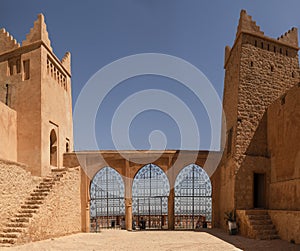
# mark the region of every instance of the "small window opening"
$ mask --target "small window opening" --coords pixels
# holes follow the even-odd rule
[[[230,155],[232,150],[232,142],[233,132],[233,128],[232,128],[228,131],[227,142],[227,155]]]
[[[284,105],[286,101],[286,96],[284,96],[286,95],[282,96],[281,101],[281,105]]]
[[[255,40],[255,44],[254,42],[255,47],[257,47],[257,40]]]
[[[24,80],[28,80],[30,77],[30,61],[28,60],[24,61],[23,62],[23,68]]]

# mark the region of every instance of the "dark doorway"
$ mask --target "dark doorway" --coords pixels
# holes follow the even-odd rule
[[[265,208],[265,178],[266,178],[264,173],[254,173],[254,182],[253,186],[254,196],[253,195],[254,208]]]

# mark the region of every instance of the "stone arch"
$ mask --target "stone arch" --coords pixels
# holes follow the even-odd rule
[[[169,180],[166,174],[159,166],[152,164],[147,164],[138,171],[134,177],[132,184],[132,210],[134,221],[142,228],[155,229],[159,229],[166,228],[168,223],[168,197],[170,193],[170,185]]]
[[[58,142],[57,135],[54,129],[52,129],[50,133],[50,165],[53,166],[57,167],[58,165]]]
[[[90,210],[91,232],[98,232],[100,228],[114,228],[118,227],[125,228],[125,185],[122,177],[113,167],[105,166],[98,171],[91,180],[89,189],[90,199]]]
[[[174,212],[175,220],[175,228],[194,229],[202,221],[211,222],[212,216],[212,185],[209,177],[205,170],[199,166],[195,164],[191,164],[184,167],[179,173],[176,178],[175,183],[174,191],[175,195]]]

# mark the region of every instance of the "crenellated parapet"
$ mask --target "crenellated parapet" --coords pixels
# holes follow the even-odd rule
[[[289,44],[295,47],[298,47],[298,29],[294,27],[288,31],[284,34],[277,38],[278,41],[283,42],[287,44]]]
[[[35,42],[41,41],[52,51],[51,43],[49,38],[46,24],[44,18],[43,14],[39,14],[38,17],[38,19],[34,22],[34,26],[30,29],[30,32],[26,35],[26,39],[22,42],[22,46],[25,46],[31,44]]]
[[[260,30],[260,26],[257,25],[255,21],[252,20],[252,16],[248,15],[245,9],[240,12],[240,17],[238,26],[236,36],[237,39],[239,37],[240,33],[245,32],[247,32],[260,35],[263,36],[264,34],[265,33]]]
[[[61,63],[68,72],[71,73],[71,54],[70,52],[66,52],[64,56],[61,61]]]
[[[12,35],[11,35],[3,28],[1,29],[0,30],[0,54],[4,53],[4,52],[16,49],[20,47],[20,44],[14,39]]]

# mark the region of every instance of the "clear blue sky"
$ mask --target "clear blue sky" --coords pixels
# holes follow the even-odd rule
[[[240,10],[245,8],[268,37],[277,37],[292,27],[300,27],[300,0],[230,0],[226,1],[222,0],[201,1],[197,0],[113,0],[59,1],[55,0],[47,1],[34,0],[18,1],[1,1],[0,18],[0,26],[6,28],[20,43],[25,38],[38,14],[42,12],[45,16],[54,52],[61,59],[66,51],[72,52],[72,72],[73,106],[82,88],[91,76],[101,68],[117,59],[134,54],[149,52],[169,54],[184,59],[197,67],[206,75],[222,99],[224,73],[223,66],[225,45],[232,45],[235,36]],[[201,138],[200,149],[211,149],[209,142],[211,133],[207,115],[203,106],[197,98],[180,84],[167,78],[152,76],[144,76],[125,81],[112,91],[110,95],[101,106],[97,116],[96,125],[96,132],[99,148],[106,149],[114,149],[110,134],[111,121],[115,108],[129,95],[141,90],[151,88],[165,90],[179,97],[192,111],[198,124]],[[148,136],[152,130],[161,130],[166,136],[168,149],[180,149],[180,129],[175,121],[167,114],[160,111],[153,111],[149,110],[136,117],[132,122],[129,134],[133,145],[140,149],[149,149]],[[76,149],[81,149],[80,144],[76,144]],[[215,150],[219,147],[214,145]],[[85,133],[76,131],[74,133]]]

